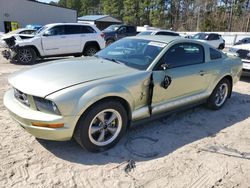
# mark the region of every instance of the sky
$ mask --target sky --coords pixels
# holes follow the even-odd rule
[[[37,1],[48,3],[52,1],[57,2],[59,1],[57,0],[39,0]]]

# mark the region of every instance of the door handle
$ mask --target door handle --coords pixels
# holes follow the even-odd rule
[[[205,74],[206,74],[206,72],[202,70],[198,73],[202,76]]]
[[[66,38],[66,36],[61,36],[61,38]]]
[[[82,36],[81,34],[81,37],[85,37],[84,33]]]

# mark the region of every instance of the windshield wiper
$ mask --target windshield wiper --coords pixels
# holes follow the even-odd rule
[[[106,60],[108,60],[114,62],[118,64],[124,64],[122,62],[113,58],[101,57],[102,58]],[[101,56],[96,56],[99,57]]]

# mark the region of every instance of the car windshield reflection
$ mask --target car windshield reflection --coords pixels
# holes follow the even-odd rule
[[[148,40],[140,39],[122,39],[112,44],[106,48],[97,53],[96,56],[97,57],[112,61],[116,63],[121,63],[127,66],[137,69],[142,70],[146,70],[148,67],[154,60],[162,50],[167,44],[166,43],[156,42]]]

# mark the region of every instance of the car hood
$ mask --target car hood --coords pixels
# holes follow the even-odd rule
[[[9,83],[15,88],[27,94],[41,97],[45,97],[50,94],[62,89],[75,85],[88,82],[94,81],[99,79],[108,78],[115,76],[120,76],[132,73],[139,70],[130,68],[122,64],[118,64],[110,61],[95,57],[88,58],[80,58],[54,61],[47,63],[35,66],[32,68],[20,71],[11,75],[9,79]]]

